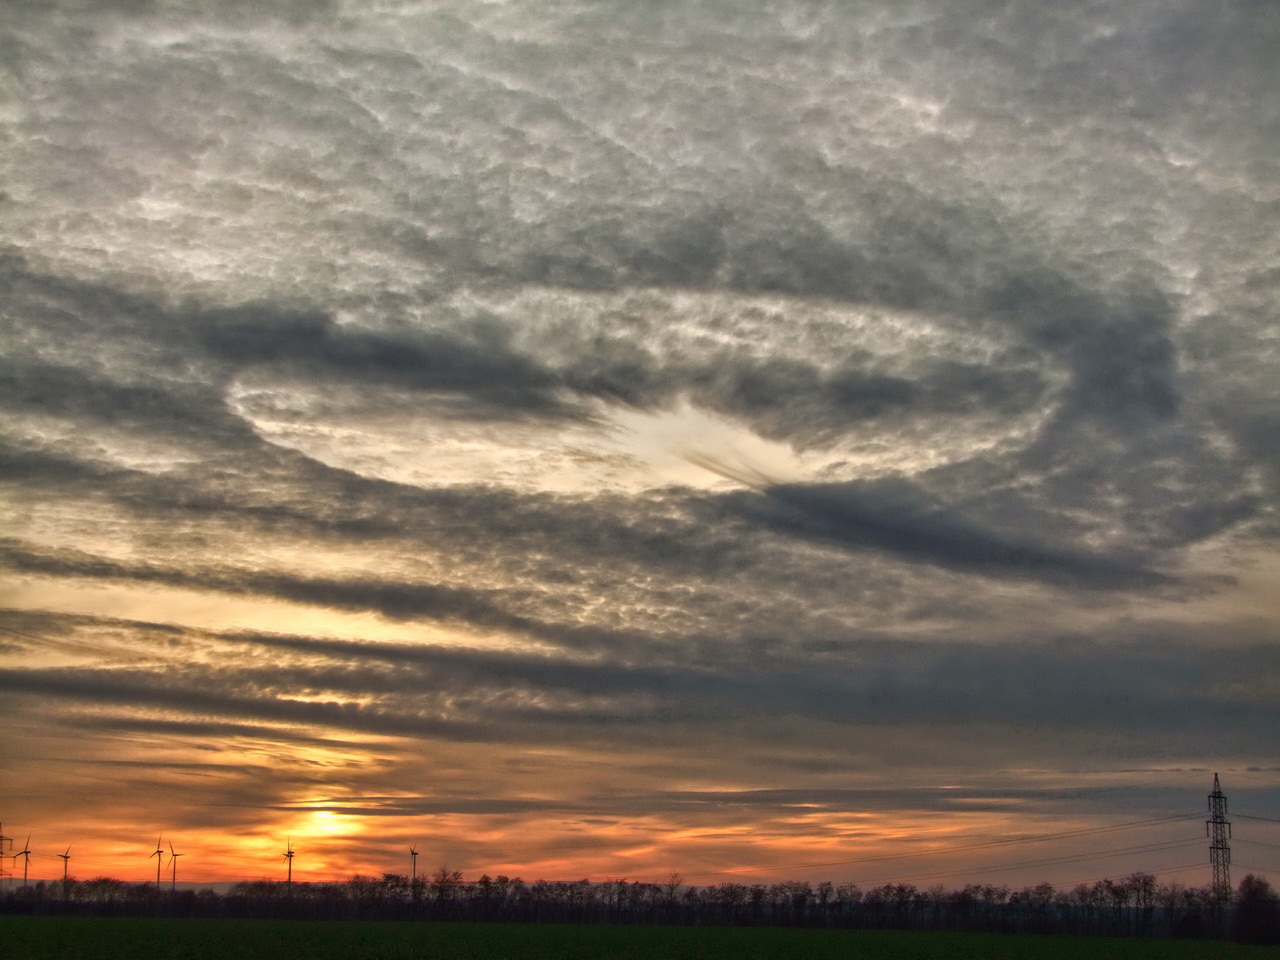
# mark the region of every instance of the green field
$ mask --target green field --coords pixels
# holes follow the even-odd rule
[[[1054,937],[773,929],[342,922],[75,919],[0,917],[0,956],[9,960],[216,960],[384,960],[718,960],[1034,960],[1219,960],[1280,958],[1280,948],[1244,947],[1220,942],[1116,940]]]

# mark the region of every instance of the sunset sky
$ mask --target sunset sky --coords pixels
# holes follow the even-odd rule
[[[1204,799],[1218,770],[1235,813],[1280,819],[1280,10],[1267,0],[683,2],[512,0],[37,0],[0,5],[0,816],[18,850],[30,833],[33,877],[59,876],[68,844],[74,876],[152,877],[157,834],[183,852],[179,880],[279,877],[290,840],[299,880],[409,870],[408,846],[467,875],[765,881],[1071,882],[1147,869],[1190,884],[1208,883]],[[1240,819],[1234,867],[1280,874],[1280,826]]]

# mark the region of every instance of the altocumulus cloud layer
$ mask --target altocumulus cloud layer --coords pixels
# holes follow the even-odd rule
[[[1277,297],[1280,286],[1280,14],[1267,2],[1009,3],[197,3],[122,2],[9,4],[0,14],[2,80],[0,470],[7,513],[0,665],[5,769],[25,782],[4,817],[126,841],[142,821],[270,840],[275,830],[353,838],[378,817],[378,844],[431,834],[440,855],[469,868],[638,872],[666,866],[796,862],[886,839],[859,819],[879,812],[1017,816],[1042,790],[1126,770],[1257,764],[1277,749]]]

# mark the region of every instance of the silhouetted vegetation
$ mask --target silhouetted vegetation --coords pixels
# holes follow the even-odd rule
[[[1244,877],[1239,886],[1231,919],[1231,934],[1233,939],[1249,944],[1280,944],[1280,897],[1272,889],[1267,880],[1251,874]]]
[[[459,872],[443,866],[424,879],[393,873],[322,883],[259,881],[236,882],[226,892],[158,889],[154,883],[129,883],[112,878],[42,882],[7,892],[0,900],[0,910],[12,914],[261,919],[417,920],[592,924],[753,926],[1058,934],[1122,937],[1215,937],[1227,932],[1247,943],[1275,943],[1280,929],[1280,901],[1264,879],[1246,877],[1233,904],[1217,904],[1207,889],[1157,883],[1154,875],[1141,873],[1060,890],[1046,883],[1020,889],[989,885],[921,889],[905,882],[862,889],[855,885],[793,881],[769,884],[724,883],[701,886],[683,884],[678,874],[661,883],[620,880],[534,881],[502,876],[465,880]]]

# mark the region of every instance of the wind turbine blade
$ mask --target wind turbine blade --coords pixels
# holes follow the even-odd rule
[[[172,841],[169,841],[169,845],[171,853],[171,856],[177,856],[177,855],[174,850],[173,846]]]

